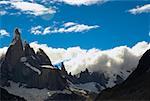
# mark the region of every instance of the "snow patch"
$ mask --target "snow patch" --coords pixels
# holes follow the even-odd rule
[[[69,85],[69,89],[72,91],[79,92],[85,94],[87,94],[87,92],[78,87],[68,80],[67,81]]]
[[[54,69],[55,68],[49,65],[42,65],[41,67]]]
[[[28,89],[30,88],[19,87],[19,83],[17,83],[10,81],[11,87],[4,87],[8,92],[12,94],[17,95],[24,98],[28,101],[42,101],[48,98],[49,94],[48,96],[48,92],[51,93],[46,89],[38,89],[32,88]]]
[[[27,58],[25,57],[21,57],[20,60],[20,62],[26,62],[27,60]]]
[[[34,67],[28,63],[26,61],[24,64],[29,67],[40,75],[41,73],[41,71],[35,67]]]
[[[32,55],[31,57],[35,60],[37,59]]]
[[[32,88],[28,88],[22,87],[24,86],[19,87],[19,83],[14,83],[16,82],[9,81],[11,86],[9,87],[2,87],[5,89],[10,93],[24,98],[28,101],[43,101],[47,99],[52,95],[56,93],[70,94],[73,93],[68,90],[58,91],[60,90],[56,91],[51,91],[47,89],[42,89]]]
[[[90,83],[79,84],[75,84],[76,87],[77,85],[77,87],[82,89],[85,90],[92,92],[99,93],[98,88],[95,86],[98,85],[102,88],[99,89],[103,90],[105,88],[99,84],[95,82],[88,82]]]

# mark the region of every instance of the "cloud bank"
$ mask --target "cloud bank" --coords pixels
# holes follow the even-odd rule
[[[31,2],[27,2],[20,0],[12,0],[8,1],[0,1],[0,5],[4,5],[5,7],[6,8],[1,8],[5,10],[1,11],[3,15],[4,13],[5,12],[9,9],[13,9],[18,10],[23,13],[26,14],[34,15],[35,16],[39,16],[47,14],[53,14],[57,12],[53,9],[49,7],[50,8],[48,8],[41,4]]]
[[[93,71],[104,72],[108,77],[112,77],[117,74],[121,76],[125,79],[131,73],[130,71],[134,69],[135,69],[141,56],[147,49],[150,49],[150,43],[144,42],[145,41],[137,43],[135,46],[131,47],[124,46],[116,47],[112,49],[106,50],[101,50],[93,48],[88,50],[82,49],[79,47],[73,47],[65,49],[61,48],[55,48],[49,47],[45,44],[39,44],[36,42],[34,42],[30,43],[31,47],[33,47],[37,52],[38,48],[42,48],[47,54],[50,58],[53,64],[55,64],[64,61],[65,66],[68,72],[72,72],[72,74],[76,74],[80,72],[85,70],[87,67],[92,73]]]
[[[132,14],[136,14],[134,15],[144,13],[150,13],[150,4],[146,4],[146,5],[140,7],[138,6],[135,8],[129,10],[129,12]]]
[[[64,62],[64,64],[68,73],[71,72],[72,74],[76,74],[79,73],[87,68],[88,68],[90,72],[94,72],[95,71],[106,74],[105,75],[105,76],[111,78],[108,83],[109,88],[115,84],[110,84],[113,83],[111,82],[116,80],[116,75],[119,75],[125,79],[128,77],[128,76],[136,67],[140,58],[146,50],[150,49],[150,43],[144,41],[138,43],[134,46],[130,48],[131,47],[124,46],[114,47],[116,48],[105,50],[100,50],[95,48],[87,50],[86,49],[82,49],[79,47],[71,47],[66,49],[62,48],[55,48],[49,47],[45,44],[39,44],[38,42],[34,42],[30,43],[31,47],[36,51],[40,48],[42,48],[46,53],[51,60],[53,64],[57,64],[61,62]],[[7,47],[3,47],[5,48],[0,48],[0,57],[4,55],[7,49]]]
[[[75,33],[88,31],[92,29],[95,29],[99,27],[98,25],[90,25],[80,24],[72,22],[68,22],[66,23],[62,24],[64,25],[60,25],[57,27],[53,27],[47,26],[49,27],[44,28],[41,26],[32,27],[30,31],[32,34],[39,35],[39,34],[44,35],[48,34],[61,33],[70,33],[74,32]]]

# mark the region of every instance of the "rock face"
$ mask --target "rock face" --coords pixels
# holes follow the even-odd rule
[[[63,76],[68,75],[67,71],[66,71],[63,61],[61,64],[61,72]]]
[[[8,93],[9,92],[4,89],[0,87],[0,95],[1,93],[0,100],[3,101],[27,101],[25,99],[15,95]]]
[[[139,63],[137,67],[129,77],[122,83],[113,87],[114,88],[109,88],[101,92],[96,99],[97,101],[101,100],[99,101],[108,100],[139,100],[137,101],[142,100],[142,101],[145,100],[149,101],[150,99],[150,78],[149,80],[150,74],[150,50],[147,50],[144,54],[139,61]]]
[[[19,63],[19,59],[22,57],[23,53],[23,47],[21,39],[19,30],[17,29],[16,28],[14,35],[14,40],[13,38],[11,45],[10,43],[10,48],[9,46],[8,50],[6,54],[6,58],[5,58],[8,64],[11,65],[12,65],[12,68],[18,61]]]
[[[52,67],[52,64],[49,58],[44,51],[43,51],[40,47],[38,52],[37,53],[37,57],[38,55],[40,65],[51,65]]]
[[[12,78],[13,74],[12,73],[14,70],[15,65],[18,63],[23,54],[23,47],[19,31],[18,30],[17,28],[14,33],[14,37],[11,44],[10,45],[6,53],[5,58],[1,65],[1,77],[0,75],[1,79],[1,84],[4,85],[6,84],[7,80]]]
[[[88,69],[84,70],[86,71],[81,71],[81,73],[80,73],[75,76],[69,76],[69,80],[73,82],[74,83],[78,84],[82,83],[80,84],[84,83],[95,82],[100,84],[101,86],[106,87],[107,81],[108,83],[108,78],[105,77],[103,73],[95,72],[90,73]]]
[[[62,90],[66,87],[67,87],[67,82],[65,78],[63,78],[60,72],[60,70],[54,69],[45,68],[43,69],[42,70],[43,75],[40,75],[39,80],[40,82],[41,80],[40,85],[41,89],[42,88],[46,87],[51,90],[59,90],[57,89]]]
[[[0,81],[1,86],[5,86],[9,85],[8,80],[12,80],[12,81],[26,84],[27,87],[43,88],[47,88],[51,90],[61,90],[67,87],[67,83],[66,79],[64,79],[62,75],[61,70],[57,69],[54,68],[49,58],[42,49],[38,49],[40,50],[36,53],[35,52],[30,46],[27,42],[24,42],[24,46],[22,43],[21,36],[18,29],[16,29],[14,35],[14,37],[10,46],[8,49],[4,59],[1,64]],[[46,68],[41,66],[43,65],[47,65],[52,68]]]

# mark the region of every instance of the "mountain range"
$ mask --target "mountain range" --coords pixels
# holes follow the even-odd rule
[[[19,31],[19,29],[15,29],[13,39],[5,55],[1,60],[0,70],[0,78],[1,94],[3,94],[1,98],[2,100],[6,100],[6,95],[10,98],[17,100],[34,100],[32,99],[24,98],[17,96],[13,94],[8,94],[12,92],[11,91],[10,89],[14,87],[13,85],[19,85],[15,88],[17,89],[23,89],[28,91],[32,89],[38,90],[42,90],[45,89],[49,91],[58,91],[54,93],[52,92],[49,93],[53,93],[46,98],[41,100],[49,101],[50,100],[91,100],[120,100],[129,99],[138,100],[142,99],[146,100],[150,100],[150,85],[150,79],[148,78],[150,75],[150,50],[144,53],[138,64],[137,68],[131,73],[129,77],[125,80],[120,76],[116,74],[116,81],[111,81],[117,85],[109,89],[107,85],[110,78],[106,77],[104,73],[94,72],[90,72],[87,68],[85,71],[81,71],[81,73],[75,75],[71,75],[73,74],[67,72],[65,66],[63,62],[62,61],[59,69],[58,67],[53,65],[50,59],[46,54],[41,48],[36,52],[34,50],[26,41],[22,43],[21,34]]]

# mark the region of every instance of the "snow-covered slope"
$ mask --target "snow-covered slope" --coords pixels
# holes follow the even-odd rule
[[[58,91],[49,91],[48,89],[44,89],[30,88],[26,88],[23,86],[18,86],[21,84],[17,83],[14,83],[16,82],[9,81],[10,83],[10,87],[4,87],[4,89],[5,89],[10,93],[16,95],[17,95],[24,98],[28,101],[44,101],[45,100],[50,96],[56,93],[65,93],[69,94],[72,93],[68,90]]]
[[[96,85],[100,87],[99,89],[102,90],[105,88],[99,84],[95,82],[88,82],[90,83],[79,84],[75,84],[76,87],[86,90],[92,92],[99,93],[99,91],[97,87],[96,86]]]

